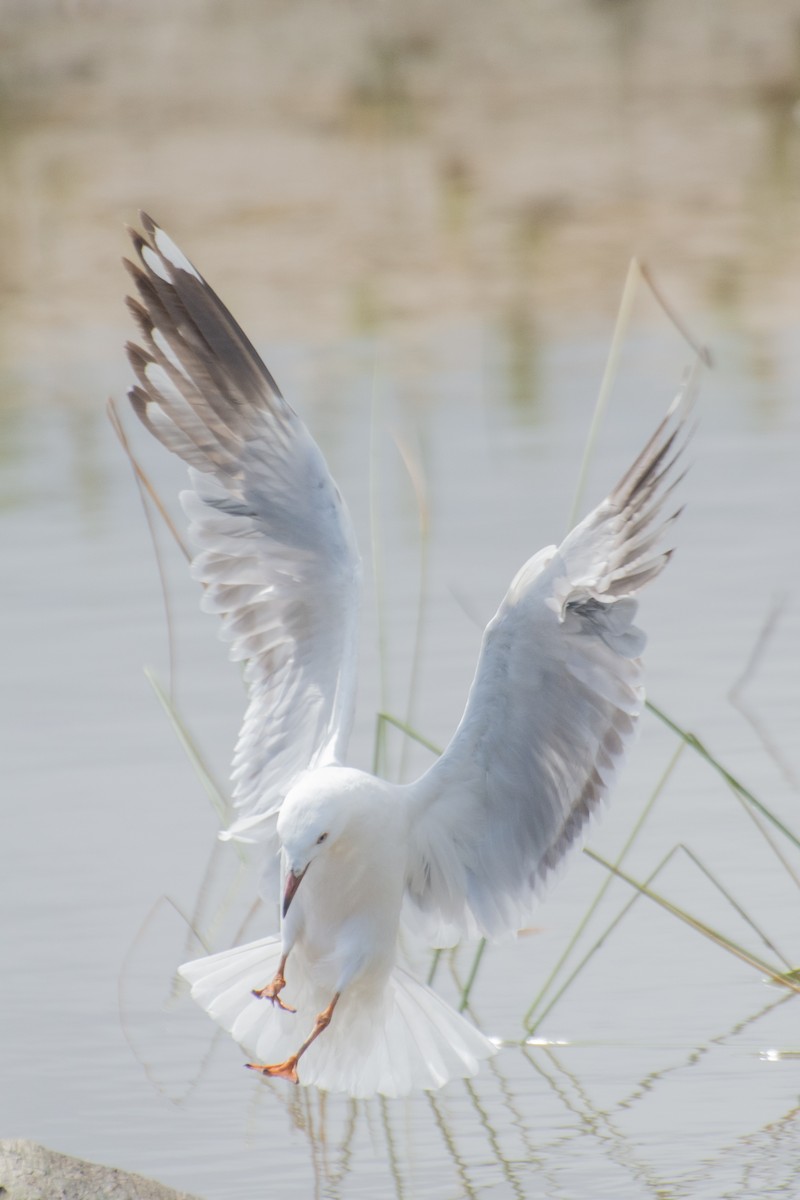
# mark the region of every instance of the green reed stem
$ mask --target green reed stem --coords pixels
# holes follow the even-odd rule
[[[734,791],[744,800],[751,805],[800,850],[800,839],[763,803],[719,762],[700,740],[697,736],[682,727],[648,699],[646,707],[719,773]]]
[[[578,924],[564,950],[523,1018],[523,1023],[530,1033],[536,1028],[537,1022],[531,1024],[534,1014],[572,953],[576,944],[595,913],[612,882],[610,875],[604,881],[583,917]],[[673,755],[631,831],[618,856],[615,865],[620,866],[634,843],[655,803],[663,791],[684,749],[682,743]],[[561,988],[558,993],[559,997],[566,988]],[[569,976],[570,983],[577,972]],[[547,1011],[553,1006],[549,1005]]]
[[[174,704],[160,683],[154,671],[150,668],[145,668],[144,673],[168,717],[176,734],[200,781],[222,825],[226,825],[230,822],[231,808],[229,800],[217,783],[202,756],[197,745],[179,714]]]
[[[756,934],[766,947],[780,959],[788,971],[792,970],[792,963],[778,948],[773,941],[767,934],[738,902],[713,873],[688,846],[682,843],[678,845],[695,865],[721,894],[742,919]]]
[[[469,974],[461,994],[458,1011],[463,1013],[468,1006],[471,991],[477,977],[478,972],[487,944],[487,940],[483,937],[479,943],[475,954],[473,960]]]
[[[632,258],[628,270],[609,352],[585,446],[567,527],[567,531],[571,530],[577,521],[590,465],[596,441],[616,375],[622,347],[630,321],[637,288],[641,275],[637,258]]]
[[[742,961],[756,969],[775,982],[788,987],[794,991],[800,993],[800,982],[794,978],[794,972],[781,972],[751,953],[745,950],[717,931],[641,883],[607,861],[593,851],[587,848],[584,852],[592,859],[692,928]]]
[[[386,712],[378,712],[377,721],[379,725],[384,723],[394,727],[438,757],[443,753],[442,749],[405,722]]]

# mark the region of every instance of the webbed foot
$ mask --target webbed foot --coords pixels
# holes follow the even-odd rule
[[[257,998],[270,1000],[273,1004],[277,1004],[281,1009],[288,1012],[295,1013],[296,1009],[288,1005],[281,999],[279,994],[285,986],[285,979],[282,973],[278,972],[271,982],[261,989],[252,989],[252,995]]]
[[[299,1083],[297,1068],[298,1055],[292,1055],[282,1063],[276,1064],[245,1063],[246,1068],[252,1070],[260,1072],[265,1076],[283,1078],[295,1084]]]

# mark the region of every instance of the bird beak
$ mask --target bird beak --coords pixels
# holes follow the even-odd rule
[[[283,917],[285,918],[295,894],[308,868],[307,866],[298,874],[291,870],[287,874],[283,900],[282,913]]]

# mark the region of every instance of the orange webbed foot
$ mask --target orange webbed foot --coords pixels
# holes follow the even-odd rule
[[[297,1071],[297,1056],[293,1055],[282,1063],[276,1064],[268,1064],[246,1063],[246,1068],[252,1070],[260,1072],[265,1076],[283,1078],[295,1084],[299,1083]]]

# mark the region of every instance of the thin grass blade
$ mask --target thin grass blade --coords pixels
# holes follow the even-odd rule
[[[591,904],[581,919],[558,960],[523,1018],[523,1023],[530,1033],[535,1029],[538,1023],[533,1021],[534,1015],[561,972],[565,964],[571,956],[578,941],[597,910],[612,882],[612,876],[608,876],[603,882]],[[674,753],[632,829],[615,861],[615,866],[620,866],[635,842],[654,806],[667,784],[685,748],[683,742]],[[566,985],[560,989],[556,998],[564,993]],[[567,983],[573,980],[577,972],[572,972]],[[549,1005],[547,1011],[553,1006]]]
[[[160,683],[154,671],[150,668],[145,668],[145,674],[169,719],[176,734],[200,781],[222,825],[229,824],[231,816],[231,805],[227,797],[217,783],[205,762],[194,740],[178,712],[173,702]]]
[[[726,950],[776,983],[789,987],[793,991],[800,993],[800,983],[793,978],[794,972],[787,973],[775,968],[761,959],[736,944],[717,931],[616,867],[588,848],[584,851],[589,857],[644,895],[720,947]]]
[[[800,838],[794,833],[764,804],[734,776],[730,773],[706,747],[697,736],[682,727],[649,699],[645,706],[669,728],[716,770],[735,792],[744,800],[751,805],[800,850]]]

